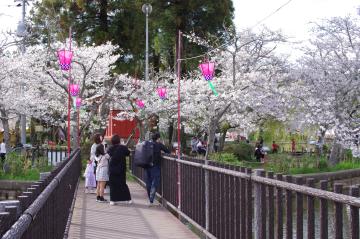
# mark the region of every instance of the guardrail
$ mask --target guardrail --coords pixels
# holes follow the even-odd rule
[[[166,156],[162,164],[161,188],[158,192],[164,204],[174,210],[209,238],[263,239],[284,238],[290,239],[294,238],[303,239],[305,234],[307,239],[318,238],[322,239],[335,238],[359,238],[359,214],[360,202],[358,185],[350,187],[349,195],[342,194],[342,184],[334,184],[333,192],[329,191],[327,180],[320,181],[320,189],[314,188],[314,180],[296,177],[257,170],[253,171],[249,168],[221,164],[214,162],[188,158],[178,159]],[[138,168],[131,164],[132,171],[139,180],[143,180],[144,173]],[[180,181],[177,183],[177,173],[180,165]],[[181,192],[176,191],[180,182]],[[177,199],[179,194],[181,195],[180,205]]]
[[[5,212],[0,212],[0,236],[3,235],[1,239],[28,238],[36,239],[49,238],[58,239],[63,238],[71,205],[80,174],[81,166],[80,150],[78,149],[72,153],[68,159],[62,162],[45,178],[35,183],[19,196],[17,206],[5,206]]]

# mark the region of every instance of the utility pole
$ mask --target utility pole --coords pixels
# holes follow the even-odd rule
[[[17,28],[17,36],[19,37],[23,37],[23,39],[22,43],[20,47],[21,53],[24,54],[26,49],[25,46],[25,37],[27,33],[26,32],[25,16],[26,14],[26,5],[28,1],[29,0],[16,0],[16,2],[17,2],[21,1],[22,11],[22,18]],[[20,122],[21,130],[21,139],[20,141],[22,145],[26,144],[26,116],[25,114],[21,114]],[[24,92],[24,86],[22,82],[20,85],[20,94],[23,94]]]
[[[143,14],[144,12],[146,16],[146,30],[145,28],[146,34],[146,42],[145,59],[145,81],[148,81],[149,75],[148,77],[149,71],[149,62],[148,57],[149,53],[148,32],[148,17],[152,11],[152,6],[149,4],[144,4],[142,7]]]

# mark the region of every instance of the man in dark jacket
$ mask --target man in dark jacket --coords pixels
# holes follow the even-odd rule
[[[161,162],[162,158],[161,156],[161,152],[170,153],[170,152],[160,141],[159,143],[160,136],[161,135],[157,132],[152,135],[153,149],[153,166],[148,168],[146,168],[146,183],[147,191],[149,199],[149,206],[153,205],[156,192],[156,188],[159,186],[161,173]]]

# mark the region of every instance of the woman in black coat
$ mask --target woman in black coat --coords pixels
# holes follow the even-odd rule
[[[126,157],[130,155],[130,152],[126,146],[120,144],[120,137],[117,135],[115,135],[111,138],[112,146],[109,148],[108,153],[111,157],[109,165],[109,173],[110,195],[110,205],[114,205],[118,202],[126,202],[131,203],[131,197],[129,189],[126,183]]]

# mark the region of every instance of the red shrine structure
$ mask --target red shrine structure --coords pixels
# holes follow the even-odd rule
[[[112,136],[112,135],[116,134],[120,136],[120,138],[126,141],[135,129],[135,133],[132,138],[132,139],[136,141],[139,139],[140,133],[139,129],[137,128],[136,127],[136,123],[137,125],[136,119],[128,120],[119,120],[115,119],[117,115],[117,114],[121,112],[121,110],[110,110],[108,119],[108,123],[106,129],[105,135],[105,139],[110,140]]]

